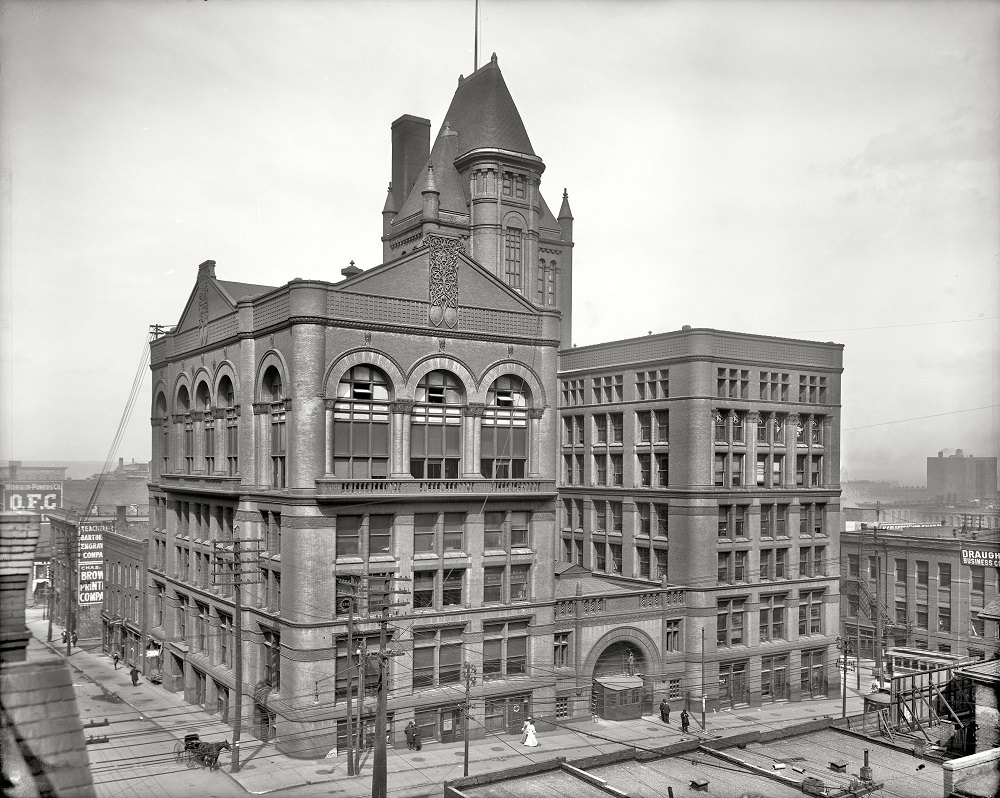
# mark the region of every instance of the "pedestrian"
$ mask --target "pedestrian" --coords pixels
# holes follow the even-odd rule
[[[420,730],[419,726],[414,725],[413,734],[413,746],[415,750],[420,751],[422,747]]]
[[[666,698],[663,698],[659,706],[661,718],[664,723],[669,725],[669,719],[671,708],[669,703]]]
[[[533,724],[533,719],[530,715],[524,722],[522,729],[522,745],[529,747],[535,747],[539,745],[536,735],[535,728]]]
[[[71,640],[72,646],[76,647],[77,646],[78,636],[76,631],[74,631],[71,636]]]
[[[686,708],[682,710],[680,717],[681,719],[681,727],[682,733],[687,733],[689,729],[689,714]]]
[[[117,670],[119,665],[120,660],[120,656],[116,651],[113,655],[113,657],[114,669]]]
[[[414,749],[414,738],[416,726],[412,719],[404,729],[408,749]]]
[[[61,633],[61,639],[63,643],[67,643],[67,636],[68,638],[67,632],[64,628]]]
[[[133,664],[130,671],[130,675],[132,680],[133,686],[137,686],[138,685],[140,673],[136,666]]]

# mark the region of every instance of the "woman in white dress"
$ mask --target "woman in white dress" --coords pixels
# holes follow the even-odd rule
[[[530,747],[535,747],[539,745],[536,735],[535,728],[533,724],[533,719],[529,716],[525,721],[522,727],[522,745]]]

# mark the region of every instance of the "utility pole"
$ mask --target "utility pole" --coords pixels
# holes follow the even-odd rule
[[[469,752],[470,732],[469,723],[471,716],[471,686],[476,685],[476,678],[477,668],[473,663],[466,662],[464,666],[465,676],[465,694],[464,717],[464,763],[463,776],[469,776]]]
[[[260,583],[260,571],[261,541],[252,539],[240,540],[240,526],[234,526],[231,548],[223,541],[216,541],[215,546],[215,566],[213,570],[213,584],[226,584],[231,577],[234,590],[234,667],[234,727],[231,760],[231,773],[238,773],[240,768],[240,751],[242,723],[243,671],[242,644],[242,584]]]
[[[849,656],[853,653],[851,640],[846,635],[842,638],[838,636],[836,645],[840,650],[843,663],[842,698],[842,718],[846,718],[847,680],[848,660]]]
[[[388,606],[384,606],[380,623],[379,672],[375,733],[375,748],[373,762],[372,798],[387,798],[386,749],[387,742],[386,737],[387,692],[388,670],[387,666],[388,654],[386,648],[387,638]]]
[[[76,566],[74,554],[76,547],[76,536],[72,531],[78,528],[72,523],[67,523],[67,559],[66,622],[65,628],[66,632],[66,657],[70,657],[72,653],[72,639],[75,629],[76,603],[75,570]]]
[[[347,655],[346,659],[347,667],[347,754],[348,776],[355,776],[355,769],[353,743],[353,718],[352,695],[352,658],[354,654],[353,645],[353,630],[354,608],[355,601],[354,597],[342,599],[342,604],[346,604],[348,612],[347,643]],[[336,662],[336,643],[334,638],[334,662]],[[359,704],[361,699],[359,695]]]
[[[378,658],[379,672],[376,715],[375,740],[375,749],[373,759],[372,798],[387,798],[387,776],[386,772],[387,744],[387,701],[389,669],[388,664],[390,656],[399,656],[402,652],[387,649],[387,629],[390,606],[403,606],[406,602],[393,602],[389,600],[393,594],[409,593],[411,591],[393,588],[388,581],[383,591],[382,610],[380,622],[380,637]],[[393,576],[393,580],[408,579]]]
[[[858,599],[858,605],[856,617],[856,644],[855,648],[858,656],[858,662],[856,670],[857,690],[861,691],[861,669],[860,665],[861,653],[861,644],[860,629],[861,615],[862,579],[867,579],[867,569],[864,564],[863,549],[863,539],[864,535],[863,524],[859,524],[858,535],[858,572],[857,577],[858,581],[856,586]]]
[[[701,722],[702,730],[706,731],[706,713],[707,687],[705,667],[705,629],[702,625],[701,634]]]
[[[875,659],[875,670],[878,680],[883,679],[882,666],[882,637],[884,633],[882,619],[881,564],[881,557],[879,552],[877,535],[879,530],[880,514],[880,503],[877,503],[876,512],[876,524],[873,531],[873,546],[876,564],[876,623],[874,661]]]

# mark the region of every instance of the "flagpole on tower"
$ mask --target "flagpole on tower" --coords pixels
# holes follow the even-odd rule
[[[478,46],[479,24],[479,0],[475,0],[474,38],[474,72],[478,67]]]

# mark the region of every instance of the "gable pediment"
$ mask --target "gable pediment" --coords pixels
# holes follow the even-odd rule
[[[336,289],[346,292],[388,297],[448,305],[451,301],[460,315],[462,308],[482,308],[521,314],[539,312],[531,303],[478,264],[455,245],[448,244],[459,240],[442,236],[430,236],[445,246],[422,246],[406,256],[370,270],[339,284]],[[444,249],[456,251],[444,253]]]

